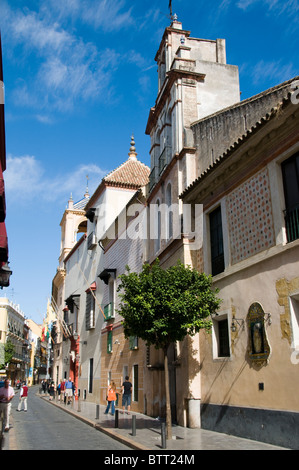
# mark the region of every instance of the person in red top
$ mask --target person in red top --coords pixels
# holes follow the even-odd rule
[[[60,391],[60,395],[59,399],[64,402],[65,396],[65,384],[66,380],[64,378],[63,382],[61,379]]]
[[[20,395],[18,409],[17,411],[21,411],[22,407],[22,404],[24,404],[24,411],[27,412],[27,402],[28,392],[28,388],[26,384],[26,382],[23,382],[20,392]]]

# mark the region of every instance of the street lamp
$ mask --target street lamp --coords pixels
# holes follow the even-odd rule
[[[9,268],[8,263],[4,263],[1,268],[0,271],[0,288],[7,287],[9,286],[10,275],[11,277],[12,272]]]

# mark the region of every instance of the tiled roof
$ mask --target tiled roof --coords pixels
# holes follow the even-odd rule
[[[135,150],[135,145],[134,136],[132,136],[131,141],[131,145],[128,160],[111,172],[105,177],[103,179],[104,182],[111,185],[134,188],[139,188],[146,185],[149,180],[150,168],[141,162],[137,158],[137,154]]]
[[[134,138],[132,135],[131,141],[131,145],[129,153],[129,158],[122,164],[103,178],[100,184],[89,200],[86,205],[85,210],[92,208],[102,191],[108,186],[112,186],[138,190],[142,187],[146,186],[149,182],[150,168],[137,159],[137,154],[135,150],[135,145]]]
[[[130,158],[121,165],[106,176],[103,180],[107,183],[118,186],[123,186],[134,187],[138,188],[144,186],[148,183],[150,171],[150,168],[135,158],[128,157]]]
[[[86,197],[85,197],[76,203],[74,205],[74,209],[77,210],[84,210],[84,209],[90,198],[88,197],[90,196]]]

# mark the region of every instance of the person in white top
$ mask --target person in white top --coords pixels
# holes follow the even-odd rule
[[[11,407],[11,400],[13,399],[14,395],[14,391],[12,387],[11,388],[9,379],[6,379],[4,383],[4,387],[0,388],[0,414],[3,410],[4,415],[5,429],[5,431],[9,431],[9,423]]]

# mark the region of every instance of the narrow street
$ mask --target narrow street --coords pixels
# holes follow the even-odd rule
[[[17,393],[12,402],[10,426],[10,431],[4,434],[4,440],[2,450],[109,450],[113,451],[122,450],[128,450],[128,447],[114,440],[86,424],[53,406],[40,398],[36,393],[38,389],[36,385],[30,388],[28,400],[28,411],[17,412],[19,397]]]

